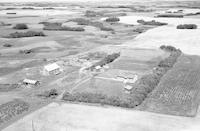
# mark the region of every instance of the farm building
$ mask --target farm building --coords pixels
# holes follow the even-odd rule
[[[49,64],[45,66],[44,67],[45,72],[49,73],[47,74],[52,74],[57,75],[61,73],[61,67],[56,63],[51,63],[53,64]]]
[[[22,83],[25,85],[32,85],[37,86],[41,83],[39,81],[35,80],[28,79],[24,79]]]
[[[129,91],[128,92],[132,90],[130,89],[134,88],[130,85],[124,85],[124,87],[125,91]]]

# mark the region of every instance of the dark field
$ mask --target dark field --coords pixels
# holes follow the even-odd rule
[[[199,95],[200,75],[200,57],[196,56],[192,56],[182,55],[172,69],[169,71],[167,73],[161,80],[159,84],[153,91],[149,96],[139,107],[139,109],[158,113],[174,115],[189,116],[195,116],[197,112],[199,104],[199,99],[200,99]]]

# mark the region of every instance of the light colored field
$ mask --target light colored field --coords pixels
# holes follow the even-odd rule
[[[128,46],[128,47],[147,48],[157,48],[161,46],[162,45],[171,45],[181,49],[184,53],[198,55],[200,55],[200,43],[199,45],[200,38],[199,36],[200,32],[200,28],[193,30],[179,30],[175,27],[179,24],[195,24],[199,26],[200,26],[200,19],[190,18],[156,18],[137,16],[124,16],[126,17],[121,17],[121,22],[131,24],[138,24],[135,22],[139,19],[150,20],[154,20],[162,22],[167,22],[169,25],[164,26],[155,28],[148,31],[142,34],[137,36],[134,40],[129,41],[124,44]]]
[[[74,104],[66,104],[62,103],[60,104],[56,103],[52,103],[47,106],[36,111],[26,116],[3,130],[4,131],[33,131],[31,130],[39,131],[67,131],[65,130],[74,131],[132,131],[199,131],[200,127],[200,117],[190,118],[170,116],[138,111],[121,109],[122,108],[104,107],[99,107]]]

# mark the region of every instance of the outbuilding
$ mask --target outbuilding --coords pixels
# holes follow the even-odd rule
[[[52,74],[57,75],[61,73],[61,67],[56,63],[51,63],[53,64],[49,64],[45,66],[44,67],[45,71],[49,74]]]
[[[24,86],[25,85],[32,85],[37,86],[41,83],[37,80],[25,79],[23,81]]]

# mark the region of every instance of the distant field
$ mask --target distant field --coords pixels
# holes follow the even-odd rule
[[[147,111],[150,111],[160,113],[173,115],[190,116],[194,116],[196,115],[199,104],[200,96],[199,98],[200,76],[200,57],[196,56],[192,56],[182,55],[172,69],[162,78],[158,86],[154,89],[152,93],[139,107],[139,109]]]

